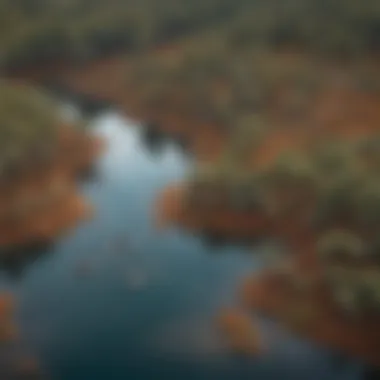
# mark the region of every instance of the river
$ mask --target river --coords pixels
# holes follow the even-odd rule
[[[37,254],[27,263],[5,263],[1,276],[2,287],[16,292],[18,303],[16,319],[20,327],[21,345],[31,351],[46,370],[52,380],[159,380],[190,380],[281,379],[298,380],[359,379],[360,365],[349,360],[337,360],[333,353],[295,338],[264,320],[262,326],[269,354],[256,358],[241,358],[230,352],[217,332],[215,318],[220,310],[234,304],[240,279],[260,266],[257,258],[245,248],[232,245],[215,247],[209,245],[200,237],[175,229],[157,231],[154,222],[154,200],[167,184],[183,178],[191,166],[191,159],[179,144],[172,140],[144,135],[142,128],[123,118],[115,111],[106,111],[93,119],[93,132],[107,139],[108,150],[97,162],[94,176],[82,183],[82,190],[97,209],[95,217],[70,231],[52,246]]]

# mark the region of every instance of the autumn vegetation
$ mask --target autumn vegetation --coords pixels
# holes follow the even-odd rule
[[[18,245],[41,243],[54,237],[89,212],[89,207],[76,192],[75,180],[80,172],[87,168],[100,150],[101,143],[88,135],[79,125],[66,125],[57,105],[43,92],[28,86],[3,80],[0,84],[1,109],[0,114],[0,132],[1,138],[0,169],[0,245],[2,250]]]
[[[281,239],[288,253],[285,262],[277,262],[247,281],[242,290],[243,304],[275,317],[297,333],[343,350],[379,366],[380,254],[380,183],[377,176],[380,166],[380,78],[378,64],[380,41],[380,8],[378,0],[330,0],[262,0],[132,1],[95,1],[75,0],[58,3],[46,0],[37,2],[1,0],[0,4],[2,57],[2,66],[6,71],[30,65],[43,65],[62,61],[76,67],[61,71],[59,76],[73,87],[115,102],[130,115],[145,121],[148,127],[162,129],[186,138],[198,162],[186,182],[166,189],[158,201],[157,214],[160,224],[173,223],[191,229],[241,237],[262,236]],[[4,112],[4,116],[15,122],[18,128],[4,129],[8,148],[1,152],[1,177],[24,168],[23,162],[38,162],[37,144],[44,145],[38,152],[48,156],[61,150],[59,131],[49,129],[51,113],[43,113],[32,132],[24,128],[25,118]],[[83,69],[77,65],[116,52],[120,55],[114,61]],[[65,190],[60,185],[50,188],[52,199],[63,196]],[[46,146],[36,137],[44,130],[51,140]],[[19,218],[19,213],[9,209],[5,221]],[[21,216],[35,203],[30,201],[22,203]],[[227,318],[227,326],[235,326],[241,319]]]
[[[243,304],[274,317],[296,333],[338,348],[376,365],[380,364],[379,337],[380,273],[378,262],[379,209],[380,189],[378,184],[380,103],[379,72],[376,67],[379,31],[350,34],[346,22],[351,23],[351,30],[355,30],[357,21],[347,15],[351,10],[368,27],[372,20],[346,2],[318,2],[322,8],[332,6],[335,10],[331,25],[323,23],[311,1],[293,8],[289,1],[279,14],[268,12],[276,20],[271,27],[258,37],[253,15],[247,16],[243,37],[231,28],[225,27],[192,39],[173,53],[146,60],[149,69],[140,78],[150,78],[146,84],[145,102],[155,124],[167,125],[168,114],[175,114],[176,120],[194,120],[188,127],[190,137],[207,126],[217,130],[222,142],[208,141],[210,148],[204,156],[198,154],[199,161],[186,183],[167,189],[158,202],[158,217],[161,224],[174,222],[186,228],[230,236],[262,236],[281,240],[288,254],[284,260],[273,263],[263,272],[248,280],[242,290]],[[311,30],[318,25],[332,31],[327,42],[320,33],[316,39],[298,29],[303,20],[308,23]],[[315,10],[307,20],[298,13],[295,23],[291,22],[291,9],[301,11],[306,4]],[[138,70],[147,70],[140,61]],[[240,19],[236,23],[241,29],[244,24]],[[367,1],[363,8],[375,5]]]

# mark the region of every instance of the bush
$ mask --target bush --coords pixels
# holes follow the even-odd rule
[[[343,311],[346,316],[351,318],[356,317],[361,313],[361,306],[359,301],[358,294],[352,286],[346,285],[341,284],[341,285],[336,287],[332,289],[332,293],[333,299],[341,310]]]
[[[355,152],[355,147],[351,144],[343,142],[339,143],[335,142],[328,143],[323,144],[315,149],[312,154],[313,165],[315,165],[316,169],[322,173],[326,179],[330,176],[334,176],[343,172],[347,173],[347,172],[352,170],[352,168],[356,166],[354,164]]]
[[[377,135],[362,139],[358,143],[358,153],[360,158],[364,160],[370,170],[373,169],[378,173],[380,172],[380,138],[378,134]]]
[[[56,130],[58,126],[58,112],[54,105],[47,96],[40,92],[27,86],[19,85],[14,85],[7,82],[0,82],[0,160],[1,172],[3,176],[7,176],[20,170],[34,162],[35,152],[42,148],[42,146],[54,146]]]
[[[358,282],[356,286],[356,295],[358,304],[360,305],[361,311],[364,314],[380,314],[380,273],[377,271],[367,272],[363,272],[359,274]]]
[[[326,263],[337,261],[358,260],[364,258],[367,252],[367,248],[364,242],[356,235],[347,231],[341,230],[335,230],[328,232],[318,239],[317,244],[317,252],[321,260]]]
[[[376,228],[380,227],[380,181],[376,178],[370,178],[363,185],[355,195],[354,204],[355,209],[358,217],[359,222],[364,226],[372,228]]]
[[[310,188],[314,187],[318,179],[318,174],[310,161],[308,161],[307,156],[296,152],[294,153],[287,153],[280,155],[267,172],[267,176],[268,182],[271,186],[297,189],[306,187]]]
[[[221,193],[222,179],[216,167],[214,166],[205,165],[196,169],[196,171],[189,176],[187,189],[188,193],[187,197],[188,205],[196,207],[204,207],[208,208],[218,206],[221,204],[219,196]]]
[[[369,244],[369,257],[373,263],[377,265],[380,264],[380,237],[376,236]]]
[[[225,153],[225,157],[237,165],[244,165],[248,155],[255,151],[260,145],[265,135],[265,127],[263,122],[259,116],[255,114],[244,115],[237,120],[237,122],[233,128],[230,142]]]
[[[342,310],[346,312],[348,316],[354,316],[375,314],[379,314],[380,310],[380,295],[379,291],[380,287],[380,274],[378,270],[369,270],[352,269],[344,271],[344,276],[337,277],[335,282],[331,282],[330,287],[334,299]],[[335,268],[334,272],[336,277],[338,273]],[[342,269],[340,273],[342,275]]]
[[[230,178],[227,183],[227,190],[228,202],[232,209],[236,211],[257,211],[261,212],[265,210],[266,200],[265,196],[258,182],[249,178],[243,178]]]
[[[355,207],[355,200],[365,178],[363,172],[355,170],[355,167],[349,167],[344,170],[338,171],[333,175],[330,173],[318,172],[318,181],[316,185],[316,191],[317,199],[314,217],[314,223],[316,227],[325,225],[329,226],[344,221],[357,222],[358,213]]]

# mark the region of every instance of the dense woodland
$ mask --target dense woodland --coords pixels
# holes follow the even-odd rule
[[[90,164],[91,150],[94,144],[79,122],[66,124],[58,105],[42,90],[22,84],[2,80],[0,84],[0,195],[0,248],[21,244],[28,244],[44,234],[37,229],[32,231],[38,224],[37,220],[48,220],[53,232],[59,222],[64,225],[75,218],[70,214],[70,218],[61,210],[59,215],[63,221],[52,219],[52,210],[61,206],[70,207],[70,201],[76,201],[73,184],[79,172]],[[77,211],[81,208],[77,205]]]
[[[138,51],[154,44],[159,44],[189,32],[206,27],[211,23],[218,22],[230,17],[231,12],[235,11],[235,5],[229,1],[224,0],[202,1],[197,0],[192,2],[167,0],[159,2],[149,0],[145,1],[122,1],[118,0],[106,1],[92,1],[78,0],[61,2],[55,1],[20,1],[16,2],[4,0],[1,4],[2,29],[0,33],[3,52],[4,63],[13,66],[63,60],[77,62],[94,58],[98,56],[121,50]]]
[[[0,117],[0,142],[1,146],[0,151],[0,180],[5,181],[17,175],[32,164],[41,165],[46,165],[53,156],[57,143],[57,129],[60,123],[58,110],[56,105],[42,92],[30,87],[10,83],[6,81],[0,82],[0,102],[1,106]]]
[[[99,55],[122,49],[137,51],[150,46],[170,41],[182,35],[195,33],[203,29],[213,29],[220,25],[219,36],[226,40],[232,49],[239,46],[263,45],[268,46],[294,45],[301,49],[346,56],[351,56],[378,51],[380,42],[380,8],[377,0],[367,0],[359,3],[351,0],[326,1],[312,0],[274,0],[266,1],[262,0],[250,1],[210,0],[204,1],[166,0],[162,1],[150,0],[139,1],[103,0],[92,1],[82,0],[60,1],[46,0],[26,1],[0,0],[0,40],[3,62],[9,65],[27,64],[66,59],[76,61],[93,58]]]
[[[253,212],[271,219],[287,221],[315,231],[318,259],[321,266],[325,284],[330,287],[334,298],[348,317],[355,317],[359,315],[378,315],[380,308],[379,236],[380,220],[380,183],[378,177],[380,159],[379,154],[379,137],[372,137],[355,142],[343,141],[326,144],[317,144],[308,152],[293,152],[282,155],[276,161],[261,169],[243,169],[244,153],[232,154],[235,158],[232,162],[225,160],[207,167],[200,167],[191,181],[189,196],[190,207],[208,208],[211,212],[229,203],[229,208],[237,212]]]

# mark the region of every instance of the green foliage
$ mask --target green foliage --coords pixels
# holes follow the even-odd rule
[[[261,118],[256,114],[246,114],[237,119],[237,125],[235,125],[233,130],[229,145],[223,154],[221,160],[223,162],[229,162],[233,165],[237,165],[245,163],[250,154],[252,154],[259,146],[265,135],[265,126]]]
[[[364,184],[368,180],[369,175],[361,164],[358,146],[359,145],[345,142],[338,143],[334,142],[332,143],[326,143],[311,152],[312,161],[315,169],[317,179],[315,189],[316,187],[317,200],[315,209],[314,222],[316,227],[323,225],[327,226],[336,224],[348,219],[353,220],[357,220],[358,214],[358,210],[355,206],[356,199]]]
[[[288,153],[280,155],[268,171],[268,178],[271,183],[275,185],[294,186],[294,187],[314,184],[317,179],[317,173],[314,168],[305,155],[296,152],[294,153]]]
[[[366,247],[363,241],[359,237],[354,234],[344,230],[333,230],[323,235],[317,242],[317,251],[322,261],[327,262],[337,261],[358,260],[366,255]]]
[[[355,201],[354,205],[358,218],[359,222],[363,225],[367,227],[375,228],[380,227],[380,181],[376,178],[370,178],[359,190],[355,195]]]
[[[140,1],[101,0],[90,2],[86,0],[60,1],[44,0],[29,2],[3,0],[0,4],[0,42],[5,49],[5,62],[13,65],[67,58],[75,61],[90,58],[95,55],[108,53],[120,48],[140,52],[149,47],[189,33],[199,33],[200,37],[192,48],[196,57],[189,57],[190,66],[195,66],[201,56],[203,61],[200,66],[209,73],[213,70],[225,74],[225,66],[220,65],[221,52],[227,47],[228,55],[232,52],[248,50],[262,46],[273,47],[292,44],[301,48],[325,54],[345,57],[368,53],[379,50],[378,36],[380,11],[376,1],[368,0],[362,1],[359,8],[354,1],[289,0],[282,2],[278,0],[258,1],[239,0],[234,2],[227,0],[194,0],[190,2],[184,0]]]
[[[360,312],[360,305],[358,299],[358,295],[356,291],[350,286],[341,284],[341,285],[334,288],[332,292],[333,299],[342,311],[349,317],[357,317]]]
[[[0,177],[5,177],[16,172],[34,161],[35,157],[50,149],[47,148],[53,146],[55,141],[56,129],[58,125],[58,112],[54,105],[47,96],[40,92],[27,86],[12,84],[2,81],[0,84]]]
[[[342,173],[331,180],[330,175],[328,178],[321,176],[317,185],[317,199],[315,207],[314,220],[313,219],[315,227],[322,226],[328,226],[333,225],[349,218],[357,219],[354,207],[354,198],[359,186],[359,182],[349,174],[345,175]]]
[[[355,146],[346,142],[338,142],[334,141],[332,142],[325,142],[320,146],[316,148],[312,154],[313,163],[317,169],[323,174],[325,178],[334,177],[343,173],[345,173],[349,170],[352,174],[352,169],[355,165]]]
[[[379,314],[380,310],[380,272],[376,269],[366,269],[362,270],[354,268],[348,268],[332,267],[329,271],[329,279],[328,283],[330,287],[333,299],[339,307],[343,311],[350,317],[355,317],[360,315]]]
[[[379,265],[380,263],[380,239],[377,235],[369,244],[369,251],[368,253],[370,258],[374,264]]]
[[[227,190],[227,197],[228,203],[233,210],[238,211],[265,211],[266,207],[266,197],[264,193],[260,183],[255,177],[244,176],[239,178],[229,178],[226,186]]]

